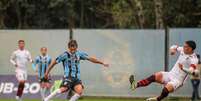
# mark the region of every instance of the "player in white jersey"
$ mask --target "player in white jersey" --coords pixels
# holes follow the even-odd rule
[[[15,67],[16,77],[19,83],[17,92],[16,96],[16,100],[21,101],[21,97],[23,93],[25,83],[27,79],[27,62],[31,62],[31,63],[33,62],[29,51],[24,48],[25,47],[25,43],[24,40],[19,40],[18,43],[18,49],[12,53],[10,60],[10,61]]]
[[[181,54],[180,55],[176,63],[172,69],[172,70],[168,72],[163,72],[165,71],[158,72],[145,79],[136,82],[134,78],[134,75],[131,75],[129,79],[131,84],[131,87],[133,90],[140,87],[144,87],[154,82],[165,85],[164,86],[161,95],[157,96],[159,97],[148,98],[147,101],[160,101],[166,97],[167,97],[169,93],[173,92],[177,89],[182,86],[188,75],[188,74],[195,75],[195,70],[197,66],[198,62],[198,59],[194,51],[196,48],[196,44],[195,42],[190,40],[185,42],[183,47],[180,47],[176,45],[171,46],[170,51],[171,55],[175,55],[177,52]]]

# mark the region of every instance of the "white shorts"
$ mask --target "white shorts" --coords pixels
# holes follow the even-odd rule
[[[20,71],[16,72],[16,77],[18,81],[20,81],[25,80],[26,82],[27,78],[27,73],[25,72]]]
[[[162,80],[164,81],[162,81],[165,85],[170,84],[172,84],[174,89],[175,90],[179,88],[183,85],[183,82],[180,81],[171,75],[170,74],[169,72],[162,72],[163,77]]]

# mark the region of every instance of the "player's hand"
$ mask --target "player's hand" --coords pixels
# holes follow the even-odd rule
[[[13,66],[18,67],[18,65],[16,64]]]
[[[175,55],[176,53],[176,49],[170,49],[170,55]]]
[[[175,52],[170,52],[170,55],[175,55]]]
[[[183,70],[183,65],[179,63],[178,65],[181,70]]]

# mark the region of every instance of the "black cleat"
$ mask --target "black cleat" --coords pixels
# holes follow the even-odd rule
[[[131,75],[129,78],[130,83],[131,85],[131,89],[134,90],[135,90],[137,85],[135,80],[134,75]]]

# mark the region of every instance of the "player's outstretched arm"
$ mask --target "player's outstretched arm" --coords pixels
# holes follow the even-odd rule
[[[93,57],[89,57],[88,59],[90,62],[103,65],[105,67],[109,67],[109,64],[107,64]]]
[[[47,70],[45,74],[45,78],[48,78],[48,75],[52,69],[57,63],[56,60],[53,60],[50,65],[49,65]]]

